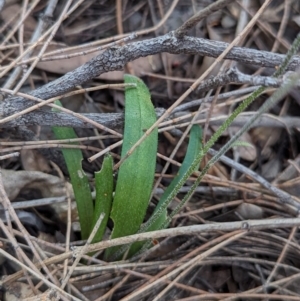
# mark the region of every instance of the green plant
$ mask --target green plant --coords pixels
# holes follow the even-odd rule
[[[116,238],[136,233],[143,222],[149,202],[154,178],[158,137],[158,130],[156,129],[124,163],[119,169],[112,209],[110,215],[114,223],[114,227],[110,238]],[[125,75],[125,83],[135,83],[137,88],[125,87],[125,116],[124,137],[121,157],[123,157],[135,142],[139,140],[147,129],[156,121],[156,115],[151,101],[150,94],[145,84],[139,79],[133,76]],[[116,248],[109,248],[104,255],[108,258],[118,249]]]
[[[113,161],[111,156],[107,155],[104,159],[101,171],[95,174],[96,197],[94,205],[87,177],[81,168],[82,154],[79,149],[62,149],[63,153],[70,176],[78,209],[80,223],[82,231],[82,238],[86,239],[89,235],[101,213],[106,214],[92,242],[97,242],[102,239],[109,217],[113,220],[114,226],[111,237],[116,238],[136,233],[141,227],[146,214],[151,195],[155,171],[158,136],[157,130],[152,133],[124,163],[119,169],[115,192],[113,198]],[[121,157],[125,155],[132,145],[142,137],[146,129],[150,127],[156,120],[154,108],[151,102],[150,94],[145,84],[139,79],[133,76],[125,75],[125,83],[136,84],[136,88],[129,85],[125,88],[125,119],[124,138]],[[178,173],[162,196],[154,212],[161,208],[167,198],[195,158],[201,149],[201,129],[197,124],[192,127],[187,153]],[[57,139],[68,139],[77,137],[72,128],[53,127],[53,131]],[[159,215],[159,219],[144,230],[147,231],[159,229],[165,224],[168,218],[166,207]],[[120,247],[107,249],[105,254],[106,258],[118,257],[123,253]],[[130,251],[130,256],[142,248],[143,243],[133,245]],[[58,100],[56,104],[61,104]]]
[[[72,152],[63,151],[69,172],[77,203],[83,238],[87,237],[100,214],[105,211],[105,218],[95,237],[94,242],[101,240],[104,232],[109,214],[114,222],[114,228],[112,232],[112,238],[122,237],[122,236],[165,228],[191,197],[203,177],[209,169],[227,150],[236,145],[238,139],[251,125],[258,117],[280,99],[298,81],[299,75],[294,76],[280,89],[259,109],[258,113],[237,132],[206,165],[200,173],[189,191],[168,217],[167,210],[169,203],[173,200],[192,173],[196,171],[203,157],[224,131],[228,128],[235,118],[251,104],[263,91],[264,87],[259,88],[240,104],[203,147],[200,142],[201,132],[199,126],[192,126],[188,150],[186,156],[178,174],[166,190],[149,220],[142,225],[150,199],[155,167],[157,143],[157,127],[149,135],[126,157],[132,146],[144,136],[144,132],[154,124],[156,118],[148,89],[140,79],[126,74],[125,83],[136,84],[136,87],[125,87],[125,119],[124,140],[122,150],[122,158],[126,158],[121,166],[119,170],[114,199],[112,195],[113,189],[112,173],[113,169],[111,156],[105,158],[101,172],[96,177],[96,203],[94,207],[90,194],[86,177],[81,167],[82,156],[80,151]],[[128,251],[130,256],[147,248],[150,242],[142,243],[138,242],[130,246],[116,247],[106,250],[105,256],[109,259],[118,259]],[[299,48],[300,38],[300,33],[288,53],[284,61],[275,73],[275,77],[282,75],[291,58]],[[53,128],[58,139],[67,139],[74,138],[74,131],[70,129]],[[88,200],[83,207],[82,202],[85,197]]]

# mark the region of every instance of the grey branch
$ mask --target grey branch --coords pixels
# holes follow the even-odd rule
[[[11,121],[3,125],[3,127],[8,128],[18,126],[24,129],[24,125],[59,126],[66,126],[76,128],[93,128],[93,125],[87,123],[70,115],[62,113],[55,113],[38,110],[35,114],[31,114],[32,119],[22,118],[22,124],[20,124],[20,119]],[[259,127],[291,128],[300,128],[300,118],[288,116],[284,117],[273,116],[269,114],[266,114],[253,123],[252,128]],[[111,129],[118,130],[122,130],[124,123],[124,113],[87,113],[82,115]],[[254,112],[246,112],[248,113],[243,113],[234,120],[231,126],[235,127],[239,127],[243,125],[253,116]],[[223,116],[219,116],[210,120],[210,125],[219,126],[229,117],[225,115]],[[206,115],[201,113],[197,119],[200,124],[204,124],[206,119]],[[156,114],[158,119],[165,111],[165,108],[156,108]],[[171,118],[181,117],[182,115],[190,113],[182,111],[171,115]],[[182,133],[174,130],[173,129],[172,134],[181,136]],[[192,118],[188,118],[181,122],[188,122]],[[32,140],[32,136],[31,139],[25,139],[28,140]]]
[[[226,43],[191,37],[176,38],[174,31],[163,36],[127,44],[123,46],[110,48],[78,68],[51,82],[31,92],[30,95],[46,100],[50,98],[59,96],[74,89],[77,85],[81,85],[106,72],[123,69],[125,64],[138,58],[165,52],[176,54],[194,54],[205,56],[218,57],[226,48],[229,45]],[[228,54],[226,58],[246,64],[268,67],[275,67],[281,64],[285,56],[280,54],[246,48],[234,47]],[[33,105],[35,103],[20,97],[11,97],[4,100],[0,105],[0,117],[3,118],[9,116]],[[37,120],[36,116],[40,113],[40,118],[38,122],[42,122],[42,118],[49,123],[53,122],[54,114],[45,110],[39,110],[24,115],[13,121],[6,124],[1,124],[1,127],[36,124],[33,120]],[[300,64],[300,56],[294,56],[289,65],[287,70],[295,70]],[[66,114],[61,113],[59,118],[64,118]]]
[[[256,85],[260,86],[271,87],[280,87],[283,81],[283,79],[276,78],[267,76],[260,76],[248,75],[241,72],[235,67],[230,69],[229,69],[224,73],[207,80],[202,83],[197,89],[197,93],[203,92],[223,86],[231,83],[238,84],[248,84],[256,86]]]

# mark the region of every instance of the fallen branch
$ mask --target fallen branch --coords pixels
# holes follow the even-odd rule
[[[225,50],[228,44],[226,43],[191,37],[185,37],[181,39],[176,38],[173,31],[163,36],[131,43],[124,46],[110,48],[83,65],[59,78],[31,92],[30,95],[46,100],[53,97],[59,96],[74,89],[77,85],[81,85],[97,77],[106,72],[123,69],[125,64],[138,58],[165,52],[176,54],[188,54],[217,57]],[[274,68],[282,62],[285,56],[280,54],[239,47],[234,47],[225,58],[247,64]],[[25,99],[21,97],[9,97],[0,104],[0,117],[4,118],[21,111],[35,104],[34,102]],[[35,117],[38,111],[34,111],[18,118],[13,122],[9,122],[7,126],[27,125],[36,124]],[[300,56],[294,56],[289,65],[287,70],[295,70],[300,64]],[[44,119],[52,120],[54,114],[44,111],[40,117]],[[0,128],[4,126],[0,119]],[[63,118],[63,113],[59,115]]]

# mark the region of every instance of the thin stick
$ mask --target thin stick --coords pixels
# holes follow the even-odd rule
[[[94,52],[98,52],[106,49],[110,47],[116,46],[134,39],[137,38],[137,33],[133,33],[121,39],[112,42],[105,45],[94,48],[87,50],[70,54],[60,55],[54,56],[50,56],[50,53],[46,53],[42,58],[41,56],[40,62],[52,61],[57,60],[70,59],[79,56],[84,56],[86,55]],[[36,58],[32,58],[22,62],[24,63],[28,63],[34,60]],[[69,48],[65,48],[67,49],[64,51],[69,51]],[[63,48],[60,52],[64,52]],[[20,64],[22,63],[17,63]]]
[[[223,8],[228,5],[235,0],[220,0],[211,4],[205,8],[200,11],[188,20],[175,31],[175,36],[176,34],[177,38],[181,38],[185,35],[186,35],[188,31],[203,19],[215,12]]]
[[[88,239],[85,245],[85,246],[82,247],[79,252],[74,253],[73,256],[76,257],[76,258],[68,272],[66,276],[65,276],[61,285],[61,289],[65,289],[64,288],[68,282],[75,268],[78,264],[82,257],[85,253],[91,243],[99,228],[102,222],[105,215],[102,211]]]
[[[80,145],[72,145],[60,143],[54,144],[48,143],[50,144],[46,144],[38,145],[39,144],[20,146],[12,147],[0,149],[0,153],[7,152],[22,150],[29,149],[35,149],[54,148],[58,148],[77,149],[91,150],[99,153],[100,149],[92,146]]]
[[[13,153],[1,156],[0,157],[0,161],[3,160],[14,157],[17,157],[21,154],[18,152],[13,152]]]
[[[100,135],[98,136],[94,136],[78,138],[69,139],[51,140],[47,140],[27,141],[0,141],[0,146],[17,146],[34,145],[51,144],[68,143],[81,142],[99,140],[105,139],[109,139],[118,138],[114,135]]]
[[[112,144],[108,147],[94,155],[88,158],[88,160],[90,163],[97,159],[98,158],[102,156],[108,152],[111,151],[117,147],[123,144],[123,140],[121,140],[117,142],[113,144]]]

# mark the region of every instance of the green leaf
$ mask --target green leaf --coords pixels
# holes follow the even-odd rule
[[[178,174],[174,178],[171,183],[164,192],[160,199],[159,203],[157,205],[153,214],[159,210],[162,207],[166,200],[173,191],[176,186],[181,180],[199,153],[202,147],[202,141],[201,143],[202,135],[202,130],[199,125],[193,125],[190,132],[190,137],[188,146],[186,154],[183,162],[178,172]],[[199,164],[197,165],[195,169],[196,170],[199,168]],[[179,192],[177,190],[176,194]]]
[[[92,241],[94,243],[101,241],[106,228],[107,222],[109,218],[110,213],[112,204],[113,186],[113,160],[111,155],[107,155],[104,159],[102,166],[102,168],[99,172],[95,173],[95,180],[96,192],[95,207],[93,217],[92,230],[95,225],[101,213],[105,214],[101,224],[97,232]]]
[[[114,226],[111,238],[121,237],[133,234],[137,232],[144,219],[149,202],[150,197],[153,184],[156,162],[156,158],[158,138],[158,131],[156,128],[124,162],[119,170],[114,200],[111,213],[111,217],[114,223]],[[131,147],[144,135],[144,131],[154,124],[156,120],[156,115],[151,100],[150,94],[145,84],[139,78],[129,75],[124,75],[125,83],[135,83],[137,88],[126,87],[125,92],[125,119],[124,138],[121,157],[123,158]],[[111,248],[106,251],[106,258],[108,258],[120,247]]]
[[[235,147],[239,146],[248,147],[255,148],[254,145],[246,141],[242,141],[238,140],[239,141],[235,141],[231,146],[232,148]]]
[[[167,209],[160,210],[164,206],[170,195],[173,191],[178,183],[180,182],[187,171],[199,153],[202,147],[201,138],[202,140],[202,130],[199,125],[193,125],[191,129],[189,142],[186,154],[183,162],[176,176],[169,185],[164,192],[159,201],[152,215],[143,228],[142,232],[146,232],[158,230],[164,228],[168,227],[168,218]],[[145,242],[137,242],[132,245],[129,252],[129,256],[134,254],[141,249]],[[199,165],[194,169],[198,171]],[[179,192],[177,190],[176,194]]]
[[[82,153],[80,149],[62,149],[62,151],[67,167],[70,177],[71,182],[74,192],[79,218],[81,229],[81,235],[82,239],[87,239],[90,233],[93,217],[93,201],[89,184],[88,179],[82,168],[82,163],[83,158]],[[73,128],[67,127],[51,127],[57,139],[67,139],[78,138]],[[55,104],[62,106],[58,99]]]

